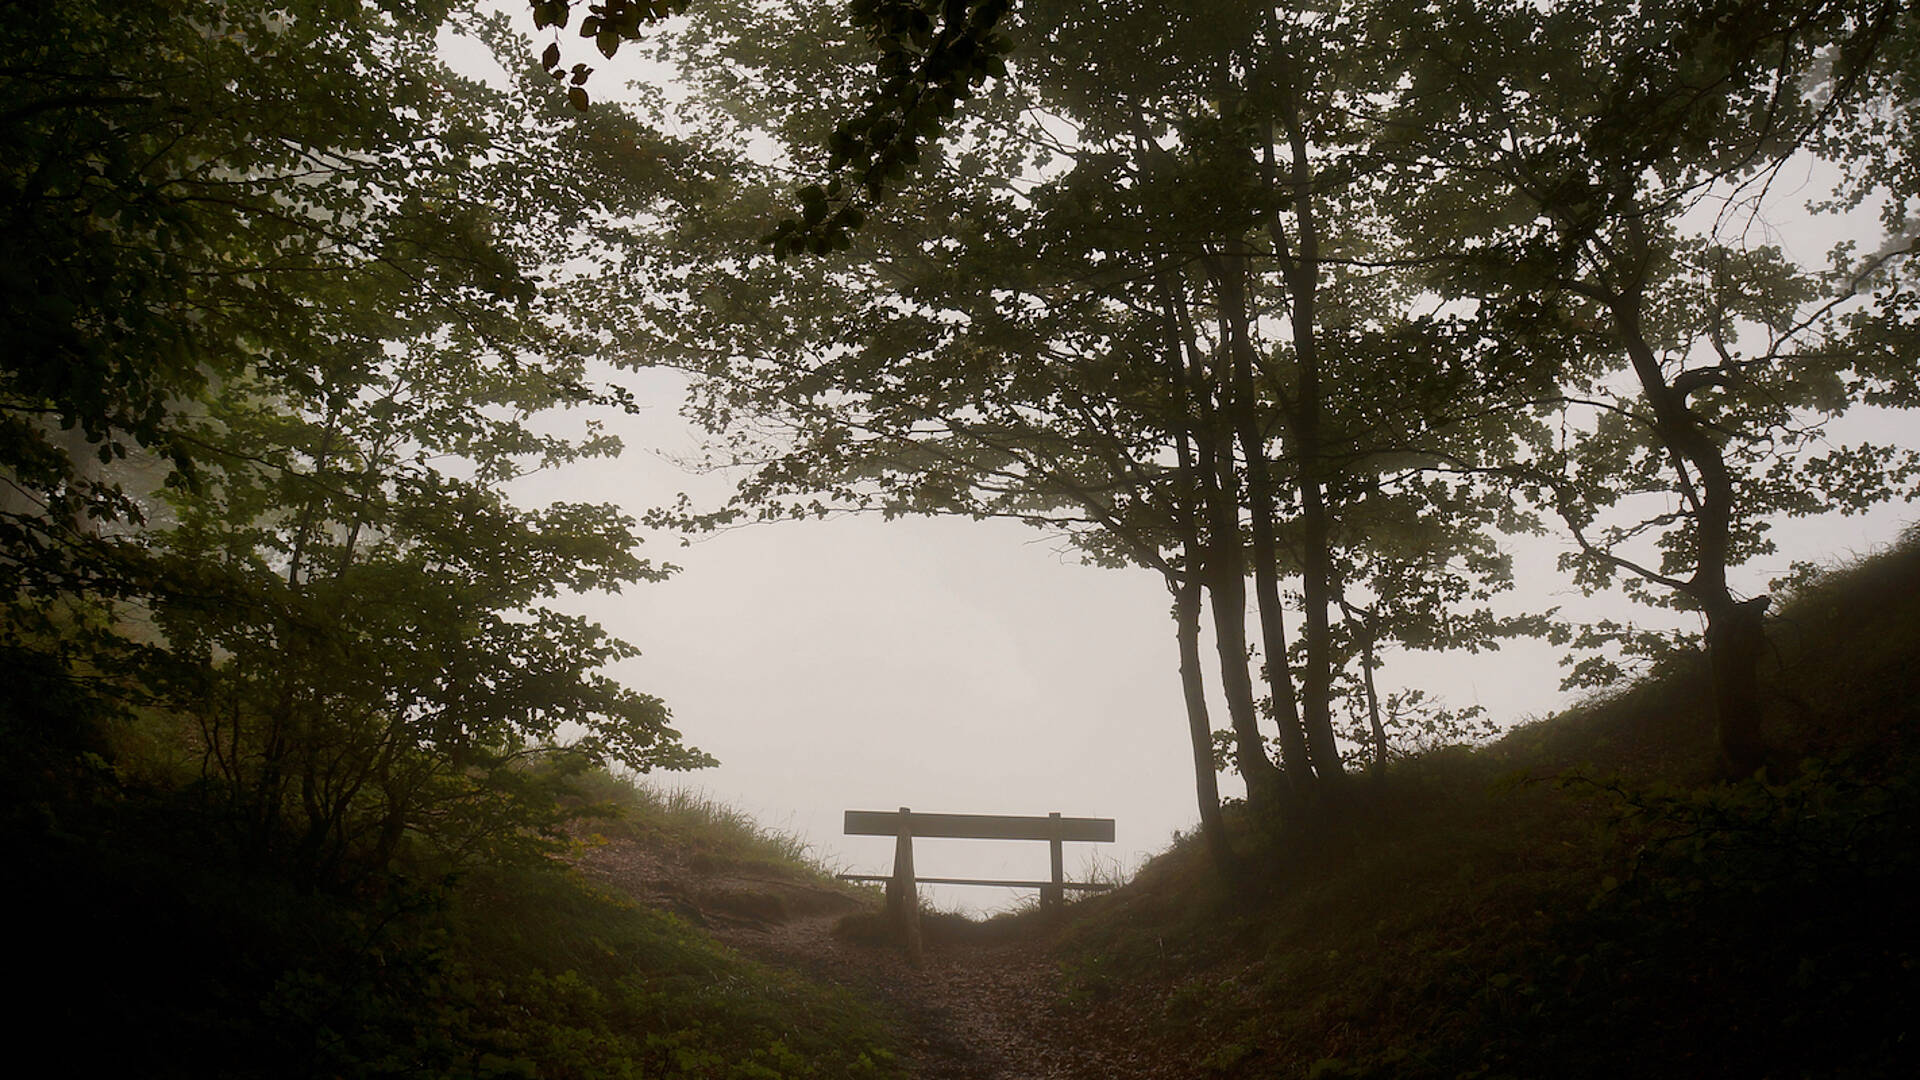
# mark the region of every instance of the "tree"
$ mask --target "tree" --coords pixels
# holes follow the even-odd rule
[[[1359,80],[1373,57],[1338,52],[1366,20],[1193,7],[1124,16],[1044,5],[1025,9],[1011,29],[1026,43],[1008,77],[974,102],[965,125],[920,156],[918,171],[842,255],[774,264],[731,247],[743,230],[705,216],[680,223],[673,259],[634,272],[647,313],[649,349],[695,373],[693,416],[723,438],[722,460],[753,463],[735,504],[706,523],[867,509],[1012,517],[1068,533],[1094,561],[1137,564],[1160,572],[1172,593],[1204,827],[1217,832],[1212,747],[1197,657],[1203,592],[1210,602],[1236,762],[1260,811],[1311,808],[1345,771],[1332,727],[1338,575],[1342,549],[1366,547],[1368,524],[1443,505],[1466,535],[1492,505],[1471,479],[1509,441],[1517,411],[1490,406],[1520,385],[1447,360],[1461,321],[1413,315],[1395,269],[1370,259],[1382,180],[1364,166],[1368,134],[1347,124],[1347,76]],[[710,87],[712,147],[748,145],[766,123],[795,168],[814,168],[811,148],[857,89],[857,41],[825,45],[751,14],[708,5],[691,35],[712,66],[684,69]],[[1430,561],[1498,589],[1504,562],[1437,554]],[[1263,696],[1249,667],[1247,579],[1252,578],[1267,679]],[[1279,767],[1260,723],[1264,695],[1279,737]],[[1294,657],[1283,621],[1300,617],[1305,651]],[[1402,594],[1443,579],[1402,574]],[[1298,577],[1301,597],[1289,611],[1283,581]],[[1348,377],[1371,394],[1334,394]]]
[[[606,506],[513,507],[507,492],[524,473],[619,449],[595,430],[576,440],[550,434],[543,412],[621,395],[589,388],[590,363],[616,347],[573,297],[592,294],[607,221],[634,216],[701,183],[677,148],[612,113],[561,128],[544,94],[490,89],[446,69],[435,36],[451,24],[515,51],[501,21],[481,21],[448,6],[327,2],[291,6],[234,2],[210,10],[162,5],[123,15],[84,2],[48,6],[11,22],[5,207],[14,222],[8,271],[32,276],[8,292],[7,331],[34,347],[9,354],[0,401],[7,438],[0,461],[17,497],[4,509],[5,649],[95,697],[82,716],[96,725],[111,705],[182,724],[181,763],[239,855],[313,884],[344,884],[381,870],[415,837],[458,860],[556,821],[551,779],[580,764],[614,760],[636,768],[700,766],[707,758],[681,746],[660,701],[613,684],[599,669],[633,650],[591,624],[543,605],[563,593],[645,581],[663,572],[634,556],[634,523]],[[23,705],[13,720],[30,743],[42,710]]]
[[[844,10],[845,24],[864,39],[863,88],[857,103],[849,103],[824,143],[832,150],[821,180],[796,191],[801,217],[783,219],[763,238],[778,258],[795,252],[820,255],[845,246],[870,209],[918,162],[923,149],[936,144],[963,102],[991,78],[1004,76],[1012,42],[1002,25],[1012,7],[1011,0],[856,0]],[[577,32],[610,60],[624,44],[643,43],[661,21],[686,9],[688,0],[609,0],[590,4]],[[542,52],[541,64],[552,78],[566,83],[569,104],[583,112],[590,107],[586,85],[594,69],[582,61],[565,66],[560,31],[570,27],[574,0],[530,0],[535,30],[552,28],[553,39]],[[780,18],[760,11],[752,16],[774,25]]]
[[[1558,512],[1580,548],[1568,561],[1583,585],[1600,587],[1622,572],[1644,597],[1650,588],[1703,616],[1721,753],[1730,774],[1749,775],[1766,763],[1758,685],[1766,596],[1741,597],[1728,571],[1768,548],[1767,516],[1855,509],[1909,492],[1920,465],[1911,450],[1872,444],[1822,449],[1823,424],[1886,383],[1907,383],[1912,360],[1861,347],[1840,319],[1869,279],[1893,273],[1904,247],[1863,264],[1841,255],[1827,274],[1795,266],[1736,226],[1797,152],[1840,144],[1823,133],[1858,129],[1862,72],[1907,18],[1896,5],[1704,3],[1621,5],[1598,1],[1541,9],[1526,5],[1450,5],[1438,19],[1407,9],[1403,40],[1425,59],[1400,119],[1412,159],[1430,182],[1407,208],[1407,234],[1423,254],[1438,258],[1434,287],[1447,296],[1497,310],[1533,335],[1572,341],[1578,358],[1561,372],[1560,404],[1597,413],[1516,471],[1540,503]]]

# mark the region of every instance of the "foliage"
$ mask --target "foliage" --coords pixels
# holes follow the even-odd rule
[[[1014,39],[1002,30],[1013,6],[1011,0],[855,0],[847,13],[877,56],[872,86],[857,111],[837,124],[827,141],[826,183],[806,186],[797,191],[802,217],[782,219],[765,239],[776,259],[794,253],[822,254],[851,245],[850,233],[866,220],[862,206],[875,204],[919,162],[926,146],[936,144],[960,107],[987,80],[1007,76],[1006,55],[1014,49]]]
[[[1264,807],[1285,786],[1302,806],[1345,770],[1332,722],[1337,673],[1394,647],[1473,647],[1540,626],[1537,618],[1495,617],[1486,607],[1511,574],[1488,529],[1533,526],[1487,478],[1533,421],[1519,403],[1543,378],[1518,351],[1497,371],[1468,362],[1485,329],[1468,318],[1421,312],[1383,237],[1388,178],[1361,170],[1374,131],[1350,121],[1350,99],[1388,91],[1394,77],[1371,47],[1343,51],[1365,22],[1250,7],[1227,19],[1205,6],[1127,15],[1037,4],[1013,23],[1026,45],[1007,77],[975,100],[949,140],[922,156],[891,218],[871,223],[845,252],[777,265],[756,257],[709,213],[671,223],[678,260],[635,269],[634,279],[673,283],[650,294],[645,317],[659,356],[694,373],[690,416],[716,436],[715,465],[744,467],[739,497],[719,511],[661,516],[691,527],[859,510],[1010,517],[1069,534],[1090,562],[1151,568],[1176,592],[1181,641],[1198,638],[1199,588],[1208,592],[1238,766]],[[806,15],[714,4],[696,13],[684,39],[662,46],[695,85],[712,152],[773,141],[796,161],[857,95],[850,41],[795,49]],[[1217,815],[1200,667],[1183,658],[1202,815]],[[1284,776],[1271,764],[1259,724],[1260,696],[1278,733]],[[772,188],[779,173],[742,163],[739,174]],[[1258,639],[1247,629],[1248,577],[1258,606]]]
[[[575,404],[631,405],[617,389],[595,389],[593,363],[620,350],[601,313],[575,303],[604,289],[591,253],[621,241],[609,226],[698,188],[702,173],[670,144],[614,113],[557,128],[552,103],[520,81],[499,89],[457,76],[440,62],[440,32],[453,28],[513,54],[503,23],[443,5],[237,2],[217,6],[48,4],[7,23],[5,204],[10,220],[6,330],[27,345],[0,368],[4,657],[17,682],[0,713],[11,751],[0,844],[10,865],[37,868],[25,915],[36,930],[17,967],[40,989],[21,1017],[63,1047],[73,1071],[140,1075],[858,1077],[890,1073],[881,1033],[845,999],[743,963],[676,920],[595,895],[553,861],[602,762],[641,772],[708,761],[680,743],[661,701],[614,684],[602,670],[634,650],[560,607],[566,594],[655,580],[667,571],[635,557],[635,522],[604,506],[513,502],[530,473],[618,451],[597,428],[568,436],[549,414]]]
[[[7,329],[30,347],[9,354],[0,399],[11,498],[0,508],[5,650],[53,686],[8,715],[30,745],[111,751],[110,721],[171,748],[161,772],[222,812],[226,846],[310,884],[351,887],[423,840],[449,865],[503,854],[557,828],[565,777],[607,759],[638,770],[706,764],[678,741],[663,704],[601,674],[634,649],[553,605],[566,592],[616,589],[666,572],[635,556],[634,522],[610,508],[576,503],[517,508],[507,489],[533,471],[618,452],[618,442],[595,429],[563,437],[541,413],[622,395],[589,388],[589,363],[610,349],[593,317],[569,305],[595,273],[584,260],[557,269],[561,252],[591,247],[601,225],[682,192],[654,137],[617,115],[550,132],[551,111],[522,82],[497,90],[454,74],[439,59],[438,31],[455,26],[505,49],[502,26],[445,7],[319,1],[294,7],[236,2],[196,14],[162,3],[117,18],[83,3],[42,6],[6,29],[20,63],[4,72],[19,122],[8,127],[7,208],[29,226],[9,235],[11,270],[38,275],[8,292]]]
[[[1450,746],[1490,741],[1501,733],[1500,727],[1480,705],[1449,707],[1423,690],[1416,688],[1391,693],[1380,703],[1382,731],[1386,737],[1385,755],[1389,757],[1418,755]],[[1379,750],[1372,745],[1376,737],[1369,729],[1365,695],[1348,695],[1350,726],[1346,738],[1372,756]]]
[[[1736,575],[1780,517],[1852,512],[1914,494],[1920,458],[1893,439],[1834,445],[1833,425],[1862,405],[1899,404],[1913,370],[1904,241],[1806,266],[1763,235],[1758,206],[1786,167],[1812,154],[1897,184],[1901,155],[1866,146],[1903,102],[1913,20],[1894,4],[1409,4],[1381,2],[1320,8],[1201,3],[1123,13],[1036,2],[1008,18],[1015,60],[903,177],[896,218],[778,266],[741,247],[744,223],[708,212],[664,224],[681,258],[634,271],[655,282],[645,334],[696,378],[688,414],[717,437],[712,464],[745,472],[737,500],[718,512],[661,515],[691,527],[854,510],[1012,517],[1070,535],[1092,561],[1150,567],[1168,581],[1183,641],[1198,634],[1198,593],[1210,601],[1237,764],[1263,807],[1280,788],[1306,797],[1344,774],[1332,721],[1338,698],[1382,700],[1367,677],[1393,648],[1484,648],[1506,635],[1547,633],[1576,648],[1576,685],[1619,677],[1618,655],[1672,646],[1627,626],[1550,626],[1548,613],[1494,614],[1512,573],[1495,538],[1556,520],[1574,542],[1563,568],[1581,586],[1701,612],[1726,769],[1738,776],[1775,762],[1757,732],[1767,599]],[[714,157],[747,145],[780,157],[769,169],[742,158],[735,176],[768,192],[859,104],[859,43],[805,38],[806,11],[713,4],[661,48],[691,79]],[[1205,693],[1182,645],[1201,806],[1213,815]],[[805,224],[831,223],[841,189],[813,188]],[[1853,176],[1834,205],[1857,205],[1876,181]],[[1261,724],[1277,727],[1277,771]]]
[[[1127,10],[993,0],[863,2],[823,37],[817,6],[714,2],[670,30],[673,0],[590,4],[578,27],[606,57],[646,35],[693,80],[681,142],[587,101],[588,65],[560,66],[570,0],[532,5],[565,96],[460,78],[438,56],[445,29],[517,54],[505,22],[432,0],[47,2],[2,26],[0,321],[13,347],[0,369],[0,655],[22,691],[4,705],[7,840],[62,875],[45,907],[104,925],[87,963],[142,957],[130,1009],[204,956],[204,976],[138,1035],[124,1072],[182,1060],[180,1036],[232,1048],[209,1072],[291,1060],[318,1072],[853,1075],[881,1068],[861,1039],[799,1051],[744,983],[757,975],[545,875],[583,769],[699,766],[659,702],[601,673],[633,650],[563,610],[564,595],[654,580],[630,520],[605,506],[513,503],[528,474],[616,451],[601,431],[554,435],[555,410],[631,403],[598,364],[681,366],[720,464],[750,466],[734,504],[660,517],[693,527],[856,510],[1010,517],[1067,533],[1093,562],[1151,568],[1173,591],[1203,825],[1219,868],[1231,869],[1197,644],[1207,599],[1254,844],[1273,873],[1242,877],[1230,918],[1207,906],[1198,966],[1240,934],[1264,950],[1255,968],[1209,982],[1228,1003],[1204,1041],[1217,1068],[1392,1072],[1621,1071],[1632,1048],[1698,1053],[1657,1011],[1703,975],[1737,990],[1722,1015],[1771,1025],[1721,1042],[1696,1073],[1791,1060],[1776,1042],[1816,1026],[1852,1032],[1860,1070],[1901,1052],[1882,1018],[1910,1012],[1911,932],[1871,921],[1911,891],[1911,684],[1883,663],[1818,709],[1766,667],[1767,603],[1732,576],[1778,516],[1851,511],[1914,493],[1920,457],[1890,441],[1830,446],[1824,428],[1858,407],[1915,404],[1911,116],[1917,22],[1903,4],[1692,0],[1261,6],[1226,0]],[[1569,530],[1572,580],[1702,612],[1707,660],[1559,726],[1619,738],[1640,774],[1598,790],[1485,794],[1490,763],[1581,742],[1541,735],[1384,766],[1395,720],[1444,720],[1420,693],[1373,686],[1383,650],[1476,647],[1547,623],[1493,612],[1512,575],[1493,534],[1535,529],[1545,513]],[[1789,165],[1812,155],[1842,172],[1833,209],[1883,198],[1886,243],[1806,266],[1739,223]],[[1332,717],[1343,696],[1384,767],[1370,796],[1350,795]],[[1144,940],[1123,926],[1086,980],[1093,995],[1147,964]],[[1652,783],[1697,780],[1699,716],[1713,717],[1731,784],[1704,792]],[[1859,625],[1871,604],[1816,581],[1806,591]],[[1844,709],[1866,750],[1841,755],[1819,709]],[[1662,644],[1603,624],[1564,632],[1568,643]],[[797,168],[801,217],[765,227]],[[1304,1061],[1278,1030],[1335,1031]],[[1365,1015],[1401,1025],[1379,1046],[1353,1036]],[[1803,919],[1836,883],[1865,899]],[[1607,1021],[1631,1022],[1642,1043],[1603,1043]],[[1856,645],[1862,665],[1911,632]],[[1376,906],[1418,892],[1427,910]]]
[[[1624,5],[1597,0],[1542,8],[1531,4],[1449,5],[1438,13],[1389,6],[1407,20],[1396,33],[1423,57],[1402,107],[1398,156],[1421,180],[1400,208],[1407,240],[1439,295],[1474,303],[1513,332],[1572,344],[1557,373],[1558,435],[1512,463],[1520,490],[1562,519],[1576,546],[1561,562],[1584,589],[1607,587],[1623,574],[1629,594],[1702,613],[1723,754],[1732,776],[1772,764],[1758,734],[1757,675],[1767,597],[1744,594],[1728,573],[1772,546],[1765,533],[1778,517],[1857,512],[1875,503],[1913,497],[1920,468],[1914,449],[1883,441],[1834,445],[1829,422],[1909,379],[1914,356],[1874,343],[1875,335],[1899,333],[1909,241],[1896,238],[1866,260],[1839,244],[1825,268],[1795,264],[1757,221],[1776,178],[1812,151],[1826,151],[1840,171],[1889,177],[1884,156],[1863,147],[1856,134],[1886,111],[1906,112],[1881,64],[1898,65],[1914,27],[1898,5],[1691,3]],[[1860,201],[1857,175],[1828,209]]]
[[[962,103],[990,79],[1007,75],[1006,57],[1014,43],[1003,27],[1012,6],[1009,0],[857,0],[844,10],[845,22],[865,40],[861,102],[847,108],[823,145],[828,153],[821,181],[796,190],[801,217],[782,219],[763,239],[776,258],[845,249],[873,206],[915,166],[928,147],[935,148]],[[611,60],[623,44],[641,42],[665,19],[686,9],[688,0],[609,0],[590,4],[577,32]],[[566,98],[573,108],[586,111],[591,103],[585,86],[594,70],[583,61],[564,67],[558,31],[569,27],[574,0],[530,0],[534,29],[553,28],[555,39],[542,51],[541,65],[553,79],[567,83]],[[774,38],[783,13],[757,9],[751,16],[762,21],[759,38]]]

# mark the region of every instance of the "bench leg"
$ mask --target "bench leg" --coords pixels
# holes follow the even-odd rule
[[[1062,907],[1064,896],[1063,882],[1064,878],[1063,848],[1060,833],[1060,812],[1050,813],[1052,835],[1050,839],[1051,879],[1052,885],[1042,890],[1041,899],[1043,909],[1057,911]]]
[[[913,857],[910,809],[902,807],[899,813],[894,872],[886,887],[886,899],[889,921],[906,948],[910,961],[916,965],[921,962],[923,952],[919,918],[916,877]]]

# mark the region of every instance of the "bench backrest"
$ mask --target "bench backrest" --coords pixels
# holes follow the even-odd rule
[[[1116,820],[1100,818],[1070,818],[1055,814],[1044,817],[970,814],[920,813],[903,809],[898,811],[868,811],[850,810],[845,812],[845,835],[909,836],[919,838],[957,838],[1049,841],[1114,842]]]
[[[885,877],[888,912],[915,964],[919,962],[921,951],[916,885],[919,881],[1039,888],[1043,907],[1058,910],[1066,888],[1104,888],[1064,882],[1062,845],[1064,841],[1113,842],[1115,835],[1114,819],[1067,818],[1056,812],[1045,817],[1000,815],[915,813],[904,806],[896,811],[845,811],[845,834],[893,836],[897,839],[893,874]],[[1051,861],[1051,880],[1046,882],[991,881],[978,879],[919,878],[914,869],[913,840],[918,837],[1049,841]],[[875,881],[880,875],[841,874],[842,879]]]

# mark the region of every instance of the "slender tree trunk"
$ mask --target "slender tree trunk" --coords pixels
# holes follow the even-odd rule
[[[1177,293],[1168,291],[1175,314],[1173,346],[1178,350],[1194,451],[1191,474],[1207,528],[1203,565],[1198,568],[1210,597],[1223,689],[1235,738],[1236,767],[1246,781],[1249,807],[1259,814],[1270,813],[1280,801],[1286,778],[1268,755],[1258,724],[1258,715],[1248,665],[1244,550],[1241,543],[1239,489],[1233,461],[1231,433],[1222,429],[1208,381],[1190,343],[1189,323]]]
[[[1213,749],[1211,719],[1206,699],[1199,637],[1203,589],[1202,568],[1206,561],[1201,536],[1198,470],[1182,336],[1171,289],[1162,278],[1169,384],[1174,400],[1181,403],[1175,439],[1178,470],[1183,567],[1182,572],[1165,576],[1175,598],[1176,629],[1184,703],[1188,720],[1195,786],[1203,838],[1217,873],[1229,880],[1240,878],[1241,867],[1226,830],[1221,808]]]
[[[1202,587],[1199,577],[1191,572],[1173,585],[1182,685],[1188,719],[1201,833],[1216,870],[1228,879],[1238,876],[1239,864],[1228,837],[1221,809],[1213,752],[1211,722],[1206,701],[1199,639]],[[1196,554],[1195,547],[1189,546],[1189,555]]]
[[[1696,547],[1693,574],[1680,588],[1703,612],[1718,744],[1723,772],[1733,778],[1750,776],[1768,765],[1768,750],[1761,731],[1762,705],[1758,673],[1765,642],[1763,616],[1769,602],[1765,596],[1746,601],[1735,600],[1727,583],[1735,499],[1734,479],[1721,449],[1682,394],[1670,384],[1639,323],[1643,297],[1638,288],[1609,297],[1609,306],[1638,381],[1653,413],[1655,432],[1670,454],[1694,520]]]
[[[1283,775],[1268,756],[1264,739],[1258,728],[1258,716],[1250,671],[1246,630],[1246,592],[1237,516],[1217,512],[1212,523],[1205,578],[1209,595],[1223,690],[1235,735],[1237,768],[1247,783],[1249,806],[1259,814],[1271,811],[1282,794]],[[1216,484],[1211,494],[1217,508],[1226,505],[1231,494]]]
[[[1373,771],[1376,777],[1384,776],[1387,764],[1387,744],[1374,675],[1375,665],[1375,632],[1372,620],[1368,618],[1362,627],[1362,666],[1364,687],[1372,737],[1374,742]]]
[[[1313,199],[1311,165],[1296,100],[1289,96],[1281,114],[1289,145],[1297,246],[1283,264],[1292,306],[1290,317],[1297,370],[1297,390],[1290,418],[1293,449],[1298,461],[1298,489],[1301,503],[1303,616],[1306,660],[1302,681],[1302,721],[1317,776],[1325,784],[1345,776],[1331,723],[1332,647],[1329,608],[1333,604],[1330,514],[1325,502],[1321,410],[1321,365],[1315,332],[1319,239]]]
[[[1247,489],[1256,602],[1260,622],[1267,677],[1285,772],[1293,795],[1302,796],[1312,787],[1313,773],[1289,661],[1279,585],[1276,488],[1259,417],[1248,292],[1246,288],[1247,256],[1242,242],[1233,240],[1214,277],[1224,315],[1232,366],[1231,374],[1233,423],[1247,470]]]
[[[1350,624],[1357,624],[1361,655],[1362,682],[1373,748],[1370,772],[1377,778],[1384,776],[1388,759],[1387,741],[1374,674],[1377,664],[1378,608],[1356,609],[1347,598],[1345,583],[1336,582],[1336,595],[1343,618]]]

